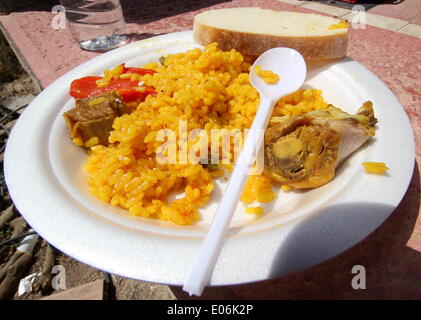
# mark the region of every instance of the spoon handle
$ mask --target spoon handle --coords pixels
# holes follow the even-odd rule
[[[243,190],[250,167],[252,166],[263,139],[265,129],[273,108],[275,102],[261,96],[259,107],[239,158],[236,164],[233,172],[208,232],[201,247],[192,269],[182,289],[190,294],[201,295],[204,288],[209,282],[218,257],[223,245],[225,235]]]

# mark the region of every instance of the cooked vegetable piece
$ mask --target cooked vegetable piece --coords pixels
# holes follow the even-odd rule
[[[74,80],[71,84],[70,95],[76,98],[84,98],[101,95],[106,92],[113,91],[117,91],[124,102],[130,102],[141,101],[145,99],[148,94],[156,94],[152,87],[142,87],[138,80],[134,80],[129,77],[124,78],[118,76],[124,74],[130,75],[135,74],[140,75],[153,74],[157,71],[154,70],[141,68],[127,67],[122,63],[112,70],[108,72],[108,76],[102,77],[88,76]],[[104,82],[101,86],[98,84]]]
[[[130,67],[125,67],[124,65],[124,69],[123,73],[135,73],[141,75],[149,74],[153,74],[157,72],[156,71],[151,69],[140,68]]]
[[[103,91],[98,89],[96,82],[98,80],[102,78],[100,77],[88,76],[72,81],[70,89],[70,95],[75,98],[84,98],[102,93]]]
[[[129,79],[111,79],[108,85],[104,87],[97,87],[96,81],[103,78],[97,77],[85,77],[83,78],[77,79],[72,82],[70,90],[70,95],[75,98],[84,98],[101,95],[106,92],[115,91],[119,93],[121,97],[124,102],[132,102],[145,99],[147,95],[152,94],[156,94],[152,87],[145,87],[145,90],[143,92],[136,89],[139,87],[139,81],[133,81]]]

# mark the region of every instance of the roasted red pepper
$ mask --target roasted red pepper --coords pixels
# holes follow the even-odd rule
[[[90,96],[94,96],[96,92],[96,91],[101,88],[97,88],[96,81],[103,78],[101,77],[88,76],[72,81],[69,94],[73,97],[76,98],[85,98]],[[101,92],[97,93],[100,94]]]
[[[111,79],[108,85],[104,87],[98,87],[95,81],[102,79],[102,77],[88,76],[72,81],[69,94],[75,98],[84,98],[99,95],[109,91],[114,91],[118,92],[124,102],[131,102],[145,99],[147,95],[151,94],[154,95],[156,91],[151,87],[146,87],[143,92],[138,91],[139,81],[133,81],[129,79]],[[135,73],[140,75],[151,74],[155,73],[155,70],[128,67],[124,67],[123,73]]]
[[[143,101],[146,97],[146,96],[150,95],[154,96],[156,93],[153,89],[152,87],[146,87],[144,92],[137,91],[135,88],[131,87],[124,88],[120,87],[120,88],[116,90],[120,95],[123,101],[126,102],[132,102],[140,100]]]
[[[125,67],[124,65],[124,72],[122,73],[133,73],[141,75],[149,74],[153,74],[157,72],[156,71],[151,69],[138,68],[130,67]]]

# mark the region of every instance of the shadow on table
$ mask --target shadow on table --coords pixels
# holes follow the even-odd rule
[[[17,1],[5,0],[0,0],[0,14],[8,14],[12,12],[31,11],[51,11],[54,5],[60,4],[58,0],[21,0]]]
[[[378,5],[384,4],[393,5],[397,5],[405,1],[406,0],[361,0],[356,3],[340,1],[328,0],[303,0],[306,1],[311,2],[315,2],[332,6],[339,7],[344,9],[355,10],[359,10],[357,6],[358,4],[359,8],[363,7],[365,10],[369,10],[374,7]]]
[[[360,0],[356,3],[348,2],[346,2],[347,5],[348,3],[350,7],[357,5],[372,4],[383,4],[396,5],[401,3],[405,1],[406,0]],[[332,5],[339,5],[340,2],[343,2],[343,0],[336,1],[334,0],[298,0],[300,1],[315,2],[324,3]]]
[[[248,284],[219,287],[207,287],[201,297],[190,297],[179,287],[169,287],[178,299],[351,299],[421,299],[421,288],[419,284],[421,280],[421,252],[408,247],[407,243],[413,232],[420,211],[420,174],[416,164],[409,188],[399,205],[380,227],[358,244],[341,254],[337,254],[348,248],[363,235],[374,230],[387,216],[384,210],[391,210],[387,206],[364,203],[357,203],[345,206],[331,206],[307,219],[297,226],[285,240],[285,244],[278,252],[269,274],[275,279]],[[351,283],[356,274],[352,274],[352,268],[356,265],[363,265],[366,271],[366,290],[353,290]],[[293,274],[285,275],[295,270],[302,270]],[[325,262],[321,263],[332,256],[337,256]],[[309,264],[314,266],[303,270]]]
[[[173,0],[169,1],[165,0],[145,0],[141,1],[135,0],[120,0],[123,10],[126,23],[137,23],[144,24],[164,18],[209,7],[220,3],[229,2],[231,0]]]
[[[141,1],[135,0],[120,0],[122,5],[127,22],[142,23],[146,23],[170,16],[177,15],[185,12],[194,11],[224,2],[230,2],[230,0],[173,0],[169,1],[165,0],[145,0]],[[17,1],[5,0],[0,0],[0,14],[7,14],[12,12],[27,11],[51,11],[53,6],[60,4],[59,0],[21,0]],[[380,4],[385,4],[396,5],[401,3],[406,0],[361,0],[358,4],[368,9]],[[351,9],[357,4],[341,1],[323,0],[302,0],[316,2]]]
[[[131,42],[143,40],[148,38],[157,36],[166,34],[164,33],[130,33],[126,35],[129,37],[130,41]]]
[[[167,17],[177,15],[186,12],[194,11],[221,3],[230,2],[230,0],[154,0],[120,0],[123,10],[126,22],[131,23],[147,23]],[[22,0],[16,1],[4,0],[0,0],[0,14],[7,14],[12,12],[33,11],[51,11],[54,5],[60,5],[60,0]]]

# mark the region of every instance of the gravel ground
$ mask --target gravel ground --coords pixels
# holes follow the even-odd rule
[[[3,169],[3,154],[8,134],[26,105],[32,101],[38,93],[37,86],[24,71],[0,31],[0,161],[1,170],[0,179],[0,221],[4,220],[3,226],[0,223],[0,243],[11,238],[13,233],[21,234],[27,232],[29,228],[13,205],[4,182]],[[18,280],[30,274],[42,272],[47,257],[53,257],[52,264],[63,266],[65,271],[65,285],[67,289],[88,283],[94,280],[107,278],[105,274],[98,270],[79,262],[56,250],[47,250],[49,245],[42,239],[37,242],[33,254],[34,258],[21,273]],[[150,300],[160,299],[171,300],[177,298],[168,286],[128,279],[112,275],[111,280],[114,291],[110,298],[121,300],[135,299],[140,300]],[[2,299],[38,299],[48,295],[54,293],[51,283],[52,272],[44,272],[48,280],[46,285],[35,283],[33,292],[18,296],[16,292],[17,287],[16,282],[8,287],[11,291]],[[1,270],[16,252],[18,241],[0,246],[0,280],[1,278]]]

